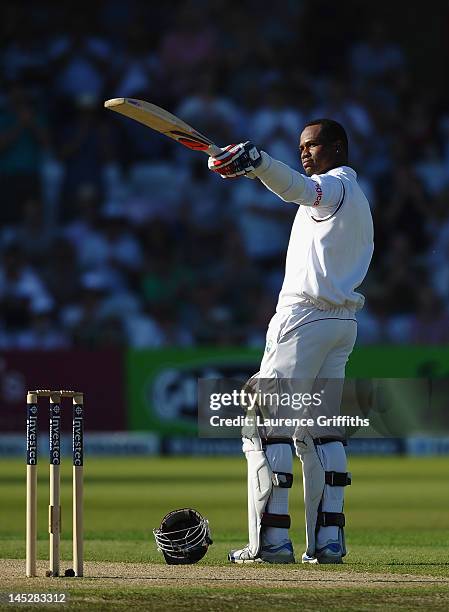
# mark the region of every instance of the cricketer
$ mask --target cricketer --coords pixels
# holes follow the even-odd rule
[[[209,157],[208,168],[226,178],[245,177],[259,180],[285,202],[299,205],[293,224],[286,259],[285,275],[276,310],[267,331],[265,352],[258,372],[246,385],[255,388],[259,379],[344,380],[346,363],[356,341],[357,329],[356,312],[364,306],[364,296],[356,291],[367,273],[373,252],[373,225],[369,204],[357,181],[357,174],[348,164],[348,137],[343,127],[331,119],[317,119],[307,124],[300,135],[299,150],[305,175],[272,158],[249,141],[225,147],[220,155]],[[243,451],[247,459],[248,479],[248,512],[249,544],[228,554],[230,562],[243,563],[259,560],[272,563],[292,563],[296,560],[289,535],[290,521],[288,499],[293,480],[293,446],[302,463],[306,525],[306,550],[302,557],[302,563],[341,563],[346,553],[344,533],[345,518],[343,513],[344,489],[351,481],[347,468],[344,433],[338,428],[314,428],[299,428],[290,436],[274,431],[262,437],[258,431],[243,437]]]

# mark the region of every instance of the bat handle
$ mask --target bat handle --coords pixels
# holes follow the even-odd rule
[[[219,147],[213,144],[209,146],[205,151],[209,156],[213,157],[221,153],[222,153],[222,149]]]

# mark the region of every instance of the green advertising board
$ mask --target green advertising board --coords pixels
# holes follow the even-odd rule
[[[126,361],[127,367],[128,421],[128,430],[155,430],[166,436],[181,434],[196,434],[197,390],[197,378],[220,378],[224,377],[244,379],[258,371],[261,355],[259,350],[232,348],[199,348],[195,349],[169,349],[153,351],[128,351]]]
[[[128,351],[126,356],[127,420],[128,430],[153,430],[165,436],[196,433],[197,384],[198,378],[228,378],[245,379],[258,370],[261,357],[261,350],[234,348],[211,348],[177,349],[172,348],[156,351]],[[351,378],[406,378],[449,377],[449,347],[395,346],[356,347],[350,358],[347,369],[347,376]]]
[[[410,377],[417,378],[436,378],[449,377],[449,346],[404,346],[392,345],[390,346],[372,346],[356,347],[350,357],[346,372],[346,376],[357,378],[373,377],[396,378],[406,378]]]

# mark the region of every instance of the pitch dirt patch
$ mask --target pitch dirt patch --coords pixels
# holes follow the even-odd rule
[[[198,565],[186,566],[170,566],[157,564],[139,563],[85,562],[85,578],[45,578],[45,572],[49,563],[44,561],[38,562],[38,578],[28,578],[24,577],[25,563],[22,559],[0,560],[0,590],[9,590],[20,588],[40,590],[51,586],[63,590],[72,586],[79,589],[96,587],[141,586],[175,587],[181,589],[185,587],[233,588],[237,585],[244,587],[262,587],[268,585],[272,588],[302,588],[374,587],[381,588],[388,587],[430,585],[449,585],[449,578],[404,574],[358,572],[350,568],[341,569],[332,568],[303,566],[291,567],[256,565],[232,566],[227,567]]]

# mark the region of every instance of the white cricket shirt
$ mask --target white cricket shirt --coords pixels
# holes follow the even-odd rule
[[[307,177],[262,152],[263,164],[253,172],[266,187],[288,202],[300,204],[292,227],[286,260],[285,276],[278,302],[277,310],[294,304],[311,305],[323,310],[328,310],[341,307],[354,311],[363,307],[365,297],[355,290],[362,282],[367,272],[373,252],[373,224],[368,201],[358,184],[356,171],[347,166],[335,168],[324,174]]]

